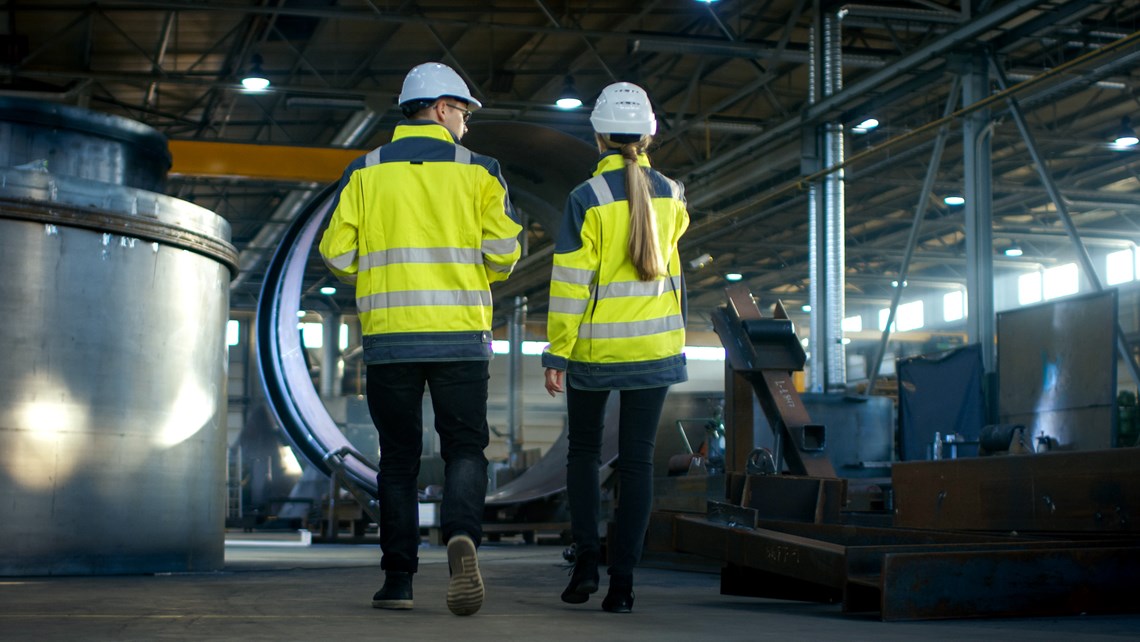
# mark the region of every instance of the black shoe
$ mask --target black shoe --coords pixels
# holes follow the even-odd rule
[[[386,575],[384,586],[372,597],[372,606],[375,608],[405,610],[413,608],[412,573],[388,571]]]
[[[597,592],[599,584],[598,561],[598,553],[594,551],[583,551],[577,555],[570,582],[561,595],[562,601],[573,604],[585,603],[589,598],[590,594]]]
[[[631,613],[635,595],[632,590],[632,575],[611,575],[608,592],[602,603],[603,610],[615,613]]]

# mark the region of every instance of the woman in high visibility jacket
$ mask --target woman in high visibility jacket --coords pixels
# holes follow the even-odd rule
[[[651,168],[646,151],[657,126],[647,92],[632,83],[618,82],[603,89],[591,116],[601,156],[593,177],[571,191],[556,241],[547,328],[550,344],[542,355],[548,393],[567,393],[568,427],[567,487],[576,557],[572,579],[561,597],[567,603],[584,603],[598,588],[599,539],[598,535],[599,469],[605,407],[611,390],[620,390],[619,458],[620,501],[616,511],[616,527],[610,545],[609,590],[601,606],[609,612],[631,612],[633,601],[632,572],[641,555],[651,507],[653,453],[657,426],[669,385],[687,380],[683,351],[685,330],[683,282],[677,245],[689,222],[681,185]]]

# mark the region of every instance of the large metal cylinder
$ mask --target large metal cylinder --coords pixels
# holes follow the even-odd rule
[[[18,122],[0,124],[0,138],[23,142],[5,148],[0,168],[0,344],[5,352],[0,370],[0,542],[0,575],[113,574],[218,570],[224,563],[226,364],[225,326],[228,316],[228,284],[236,263],[228,222],[193,204],[135,187],[161,185],[168,156],[154,147],[157,133],[133,122],[63,106],[2,99],[0,119],[19,113]]]

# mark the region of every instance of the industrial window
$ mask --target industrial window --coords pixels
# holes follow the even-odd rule
[[[227,346],[236,346],[239,344],[240,336],[240,322],[235,319],[231,319],[227,320],[226,333]]]
[[[845,332],[859,332],[863,330],[862,315],[855,315],[843,319],[842,324],[842,330]]]
[[[298,327],[301,331],[302,335],[302,342],[305,347],[311,349],[319,349],[323,347],[323,324],[314,322],[298,323]],[[348,344],[348,328],[346,324],[341,324],[339,330],[339,337],[338,344],[341,351],[347,350]]]
[[[943,321],[950,322],[960,320],[966,317],[966,301],[963,291],[959,290],[948,293],[943,296]]]
[[[1023,274],[1018,277],[1018,304],[1025,305],[1035,303],[1041,301],[1042,297],[1042,284],[1041,273],[1037,271]]]
[[[899,305],[896,311],[896,315],[892,330],[893,331],[903,332],[920,328],[924,326],[924,308],[922,300],[916,300],[911,302]],[[879,311],[879,329],[884,331],[889,315],[889,308],[885,308]]]
[[[1131,248],[1110,253],[1106,257],[1106,285],[1113,285],[1128,282],[1134,280],[1135,268],[1135,262],[1133,250]]]
[[[1079,273],[1076,263],[1070,263],[1045,270],[1043,274],[1043,293],[1046,300],[1073,294],[1079,292]]]

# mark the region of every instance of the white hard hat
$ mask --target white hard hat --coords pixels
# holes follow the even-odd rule
[[[590,119],[595,131],[600,134],[617,134],[652,135],[656,134],[657,122],[648,95],[640,86],[627,82],[618,82],[604,88],[596,101]]]
[[[468,103],[469,109],[473,111],[481,107],[481,103],[472,96],[466,84],[455,70],[441,63],[424,63],[412,68],[405,77],[398,101],[400,105],[417,100],[434,100],[443,96],[455,97]]]

